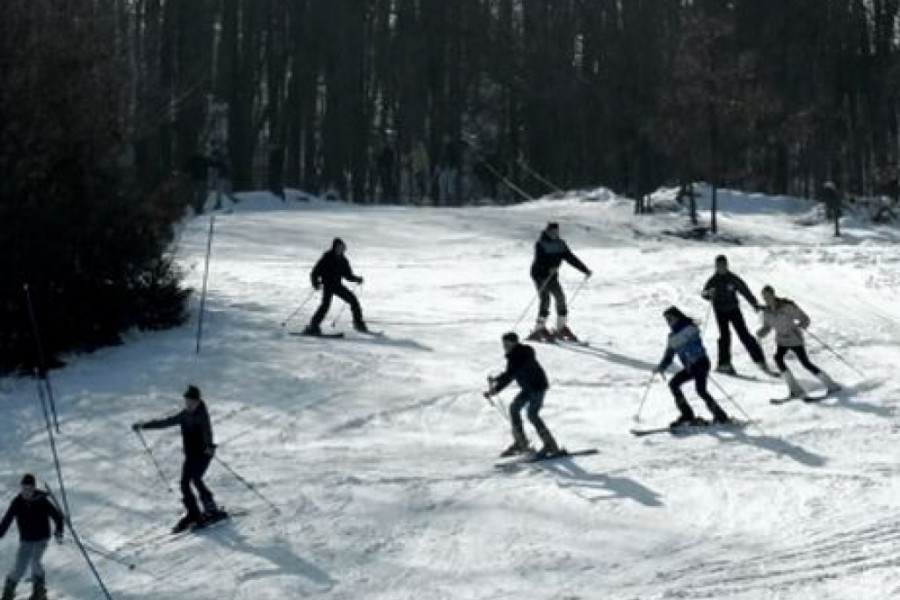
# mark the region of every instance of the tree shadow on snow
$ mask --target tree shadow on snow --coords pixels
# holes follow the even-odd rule
[[[664,507],[660,494],[638,482],[630,478],[613,476],[606,473],[591,473],[586,471],[570,458],[562,458],[541,465],[548,471],[556,475],[562,480],[557,483],[564,488],[579,488],[601,492],[607,492],[589,496],[581,496],[590,501],[594,502],[618,498],[631,499],[640,504],[650,507]]]
[[[299,557],[284,542],[264,547],[256,547],[246,542],[244,538],[231,527],[220,527],[208,532],[215,534],[206,536],[232,551],[255,556],[271,563],[270,567],[252,569],[235,574],[237,579],[241,584],[252,581],[283,575],[304,577],[321,588],[329,588],[338,583],[327,572],[315,565]]]
[[[561,344],[556,347],[598,358],[630,368],[636,369],[646,373],[653,369],[658,365],[643,360],[630,357],[602,348],[591,346],[583,346],[572,344]]]

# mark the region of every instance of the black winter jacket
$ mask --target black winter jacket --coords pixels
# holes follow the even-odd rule
[[[494,381],[495,392],[501,391],[514,380],[518,383],[523,390],[532,391],[546,391],[549,387],[548,379],[544,370],[537,360],[535,351],[532,347],[524,344],[518,344],[506,354],[507,362],[506,370]]]
[[[717,273],[710,278],[704,287],[702,295],[713,303],[713,308],[719,312],[729,312],[739,309],[739,301],[737,297],[738,292],[757,310],[761,307],[745,282],[738,276],[730,272],[723,274]]]
[[[180,425],[185,455],[195,457],[210,454],[215,448],[209,415],[205,403],[201,402],[197,409],[190,411],[186,409],[170,417],[147,422],[142,425],[142,429],[160,429]]]
[[[339,255],[333,250],[326,251],[316,264],[311,272],[311,281],[314,287],[319,283],[323,284],[326,289],[335,289],[341,285],[343,279],[359,283],[362,280],[354,274],[350,264],[346,256]]]
[[[571,251],[564,240],[551,238],[545,230],[536,243],[534,259],[531,268],[531,277],[539,282],[545,282],[553,269],[559,268],[564,260],[587,276],[589,269]]]
[[[60,535],[63,530],[63,518],[61,513],[53,504],[46,493],[36,490],[30,500],[26,500],[19,494],[12,500],[7,511],[0,524],[0,537],[4,536],[12,522],[15,518],[19,531],[21,542],[40,542],[50,539],[50,522],[51,518],[55,525],[55,534]]]

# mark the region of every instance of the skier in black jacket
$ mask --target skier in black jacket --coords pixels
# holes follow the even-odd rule
[[[211,462],[215,452],[212,429],[209,414],[198,387],[190,385],[184,394],[185,408],[173,416],[134,424],[132,428],[136,431],[143,429],[159,429],[180,426],[185,457],[183,464],[180,484],[186,513],[174,527],[173,532],[180,532],[192,526],[201,526],[226,517],[226,513],[217,507],[212,494],[203,481],[203,477]],[[203,506],[203,513],[199,509],[197,500],[191,488],[192,484],[197,489]]]
[[[489,377],[490,388],[486,395],[491,396],[499,393],[514,380],[519,384],[521,390],[512,403],[509,410],[512,426],[513,444],[500,454],[504,457],[529,452],[529,444],[524,431],[520,412],[527,406],[527,418],[531,421],[543,443],[543,448],[536,454],[537,458],[544,458],[560,453],[558,445],[544,422],[539,415],[549,383],[545,372],[537,360],[533,347],[520,343],[517,334],[511,332],[504,335],[502,339],[507,361],[506,370],[498,377]]]
[[[535,327],[527,339],[535,341],[552,341],[554,337],[565,340],[578,341],[576,337],[567,325],[568,308],[565,295],[558,278],[558,271],[564,260],[590,278],[592,271],[571,251],[565,241],[560,238],[558,223],[550,221],[535,245],[535,252],[530,274],[539,294],[539,312]],[[549,314],[550,300],[551,294],[555,301],[557,316],[557,329],[552,333],[546,328],[546,321]]]
[[[45,573],[41,562],[50,538],[50,519],[54,522],[56,540],[61,543],[63,536],[63,517],[46,493],[36,490],[36,481],[34,475],[26,474],[22,478],[20,492],[11,502],[0,524],[0,539],[4,536],[14,519],[19,529],[20,543],[13,568],[8,575],[3,589],[2,600],[13,600],[17,586],[30,564],[32,576],[32,594],[29,600],[47,600]]]
[[[727,259],[723,254],[715,258],[716,273],[708,280],[702,292],[702,297],[711,302],[720,332],[718,343],[718,360],[717,371],[731,374],[735,373],[731,359],[731,336],[730,327],[733,326],[739,338],[756,365],[766,373],[774,375],[769,369],[763,352],[759,343],[748,330],[740,306],[737,294],[741,294],[757,313],[763,309],[747,285],[740,277],[729,271]]]
[[[354,274],[350,264],[345,255],[346,245],[340,238],[334,238],[331,250],[324,253],[311,272],[311,282],[313,287],[323,291],[320,305],[309,324],[304,330],[304,334],[311,335],[321,335],[320,325],[330,308],[333,296],[337,296],[349,304],[353,318],[353,325],[356,330],[364,333],[369,332],[364,321],[360,304],[356,296],[343,285],[343,278],[361,285],[365,279]]]

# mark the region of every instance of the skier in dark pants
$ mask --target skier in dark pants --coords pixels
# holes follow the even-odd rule
[[[544,445],[537,454],[536,458],[546,458],[560,453],[560,449],[546,425],[539,415],[549,383],[545,372],[537,360],[533,347],[520,343],[516,333],[506,333],[502,338],[507,361],[506,370],[499,376],[489,378],[490,388],[486,395],[490,396],[498,394],[514,380],[518,383],[521,389],[509,409],[512,426],[513,444],[500,454],[504,457],[529,452],[529,445],[523,427],[520,411],[527,407],[527,415]]]
[[[320,326],[330,308],[333,296],[339,297],[349,305],[353,316],[353,325],[356,330],[364,333],[369,332],[364,321],[360,304],[356,296],[343,285],[343,278],[362,285],[364,279],[354,274],[350,264],[345,255],[346,245],[340,238],[334,238],[331,250],[324,253],[311,272],[311,283],[315,289],[322,289],[323,293],[321,303],[309,324],[303,332],[308,335],[321,335]]]
[[[759,312],[761,307],[747,285],[740,277],[729,271],[727,258],[721,255],[715,258],[716,273],[708,280],[701,295],[712,303],[720,334],[718,342],[718,360],[717,371],[730,374],[735,374],[731,358],[731,334],[730,327],[733,326],[739,338],[756,365],[768,374],[774,375],[769,369],[759,343],[748,330],[742,313],[737,295],[739,293],[751,304],[755,311]]]
[[[15,518],[19,530],[20,542],[13,568],[8,575],[3,589],[2,600],[13,600],[18,583],[30,565],[32,576],[32,593],[28,600],[47,600],[45,572],[41,562],[50,538],[50,520],[54,522],[56,540],[61,543],[63,538],[63,517],[46,493],[36,490],[36,481],[33,475],[27,474],[22,477],[20,492],[11,502],[0,524],[0,539],[4,536]]]
[[[566,302],[566,297],[558,278],[558,271],[564,260],[590,278],[592,271],[571,251],[565,241],[559,237],[559,224],[550,221],[535,245],[535,253],[530,273],[539,294],[539,312],[535,328],[527,338],[531,341],[551,341],[555,338],[577,342],[577,338],[567,326],[568,308]],[[546,322],[549,312],[551,294],[555,301],[557,316],[557,329],[552,333],[547,329]]]
[[[216,446],[214,442],[210,418],[198,387],[190,385],[184,394],[185,408],[171,417],[136,423],[132,426],[133,430],[158,429],[180,426],[185,457],[183,464],[180,485],[186,514],[180,519],[174,528],[173,533],[183,531],[192,526],[202,526],[226,517],[225,513],[217,507],[212,494],[203,482],[203,478],[213,458]],[[200,510],[191,486],[197,489],[203,506],[203,513]]]
[[[794,353],[802,365],[825,385],[828,394],[841,390],[840,386],[827,374],[810,361],[806,352],[802,331],[810,325],[810,319],[800,307],[789,299],[777,297],[772,286],[765,286],[761,292],[766,306],[764,310],[764,326],[756,333],[760,339],[774,329],[776,333],[777,350],[774,358],[777,367],[788,388],[789,398],[804,398],[807,394],[787,366],[784,359],[789,351]]]
[[[725,424],[731,422],[728,416],[707,390],[707,380],[712,367],[702,342],[700,331],[696,324],[679,309],[673,306],[665,310],[663,314],[670,328],[666,351],[659,365],[654,369],[653,373],[662,373],[670,366],[676,354],[684,367],[669,382],[669,387],[675,399],[676,405],[680,412],[680,417],[670,425],[672,428],[686,425],[705,424],[703,420],[697,418],[681,390],[681,385],[694,378],[697,393],[703,399],[712,415],[714,424]]]

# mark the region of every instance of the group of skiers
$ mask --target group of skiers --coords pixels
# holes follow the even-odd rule
[[[719,328],[717,372],[735,374],[731,359],[731,327],[761,371],[786,381],[790,398],[805,398],[806,394],[783,359],[792,351],[804,367],[821,380],[829,394],[840,389],[838,384],[808,359],[802,334],[811,321],[794,301],[778,297],[770,285],[762,289],[762,306],[742,279],[730,271],[726,256],[716,257],[715,272],[703,288],[701,296],[710,302]],[[185,513],[175,525],[173,532],[201,527],[228,517],[202,480],[216,452],[209,413],[199,388],[190,384],[184,394],[184,409],[172,416],[133,424],[134,432],[180,426],[184,453],[180,485]],[[501,336],[507,364],[501,375],[489,377],[488,399],[515,381],[521,388],[509,408],[513,442],[500,456],[509,457],[532,452],[520,415],[524,410],[543,445],[534,455],[538,460],[566,454],[539,415],[550,383],[533,347],[521,342],[515,331]],[[7,576],[1,600],[13,600],[15,590],[27,567],[31,565],[33,590],[30,600],[46,600],[45,574],[40,562],[50,539],[50,521],[54,522],[56,539],[63,540],[63,516],[48,494],[37,490],[34,475],[26,474],[21,481],[21,488],[0,523],[0,538],[4,535],[14,519],[19,527],[20,543],[14,566]],[[699,324],[674,305],[662,311],[669,328],[665,354],[652,373],[663,374],[677,355],[683,367],[668,383],[679,413],[671,428],[708,423],[698,418],[680,388],[693,379],[698,396],[704,401],[716,424],[727,424],[732,420],[706,389],[712,366],[703,343]],[[539,296],[538,317],[528,340],[539,342],[572,342],[578,339],[567,324],[568,308],[565,293],[559,281],[559,269],[565,261],[589,278],[593,272],[574,254],[560,236],[558,222],[549,222],[535,245],[530,274]],[[355,330],[368,332],[358,299],[342,282],[346,280],[362,284],[364,279],[355,274],[345,254],[347,245],[338,237],[310,271],[312,288],[322,291],[321,303],[303,333],[321,336],[320,326],[336,295],[350,306]],[[757,312],[763,312],[763,325],[755,337],[748,331],[737,296],[742,295]],[[777,373],[769,369],[759,341],[774,329],[778,346],[774,357]],[[552,331],[547,327],[551,298],[555,301],[557,325]],[[199,504],[193,490],[199,494]]]

